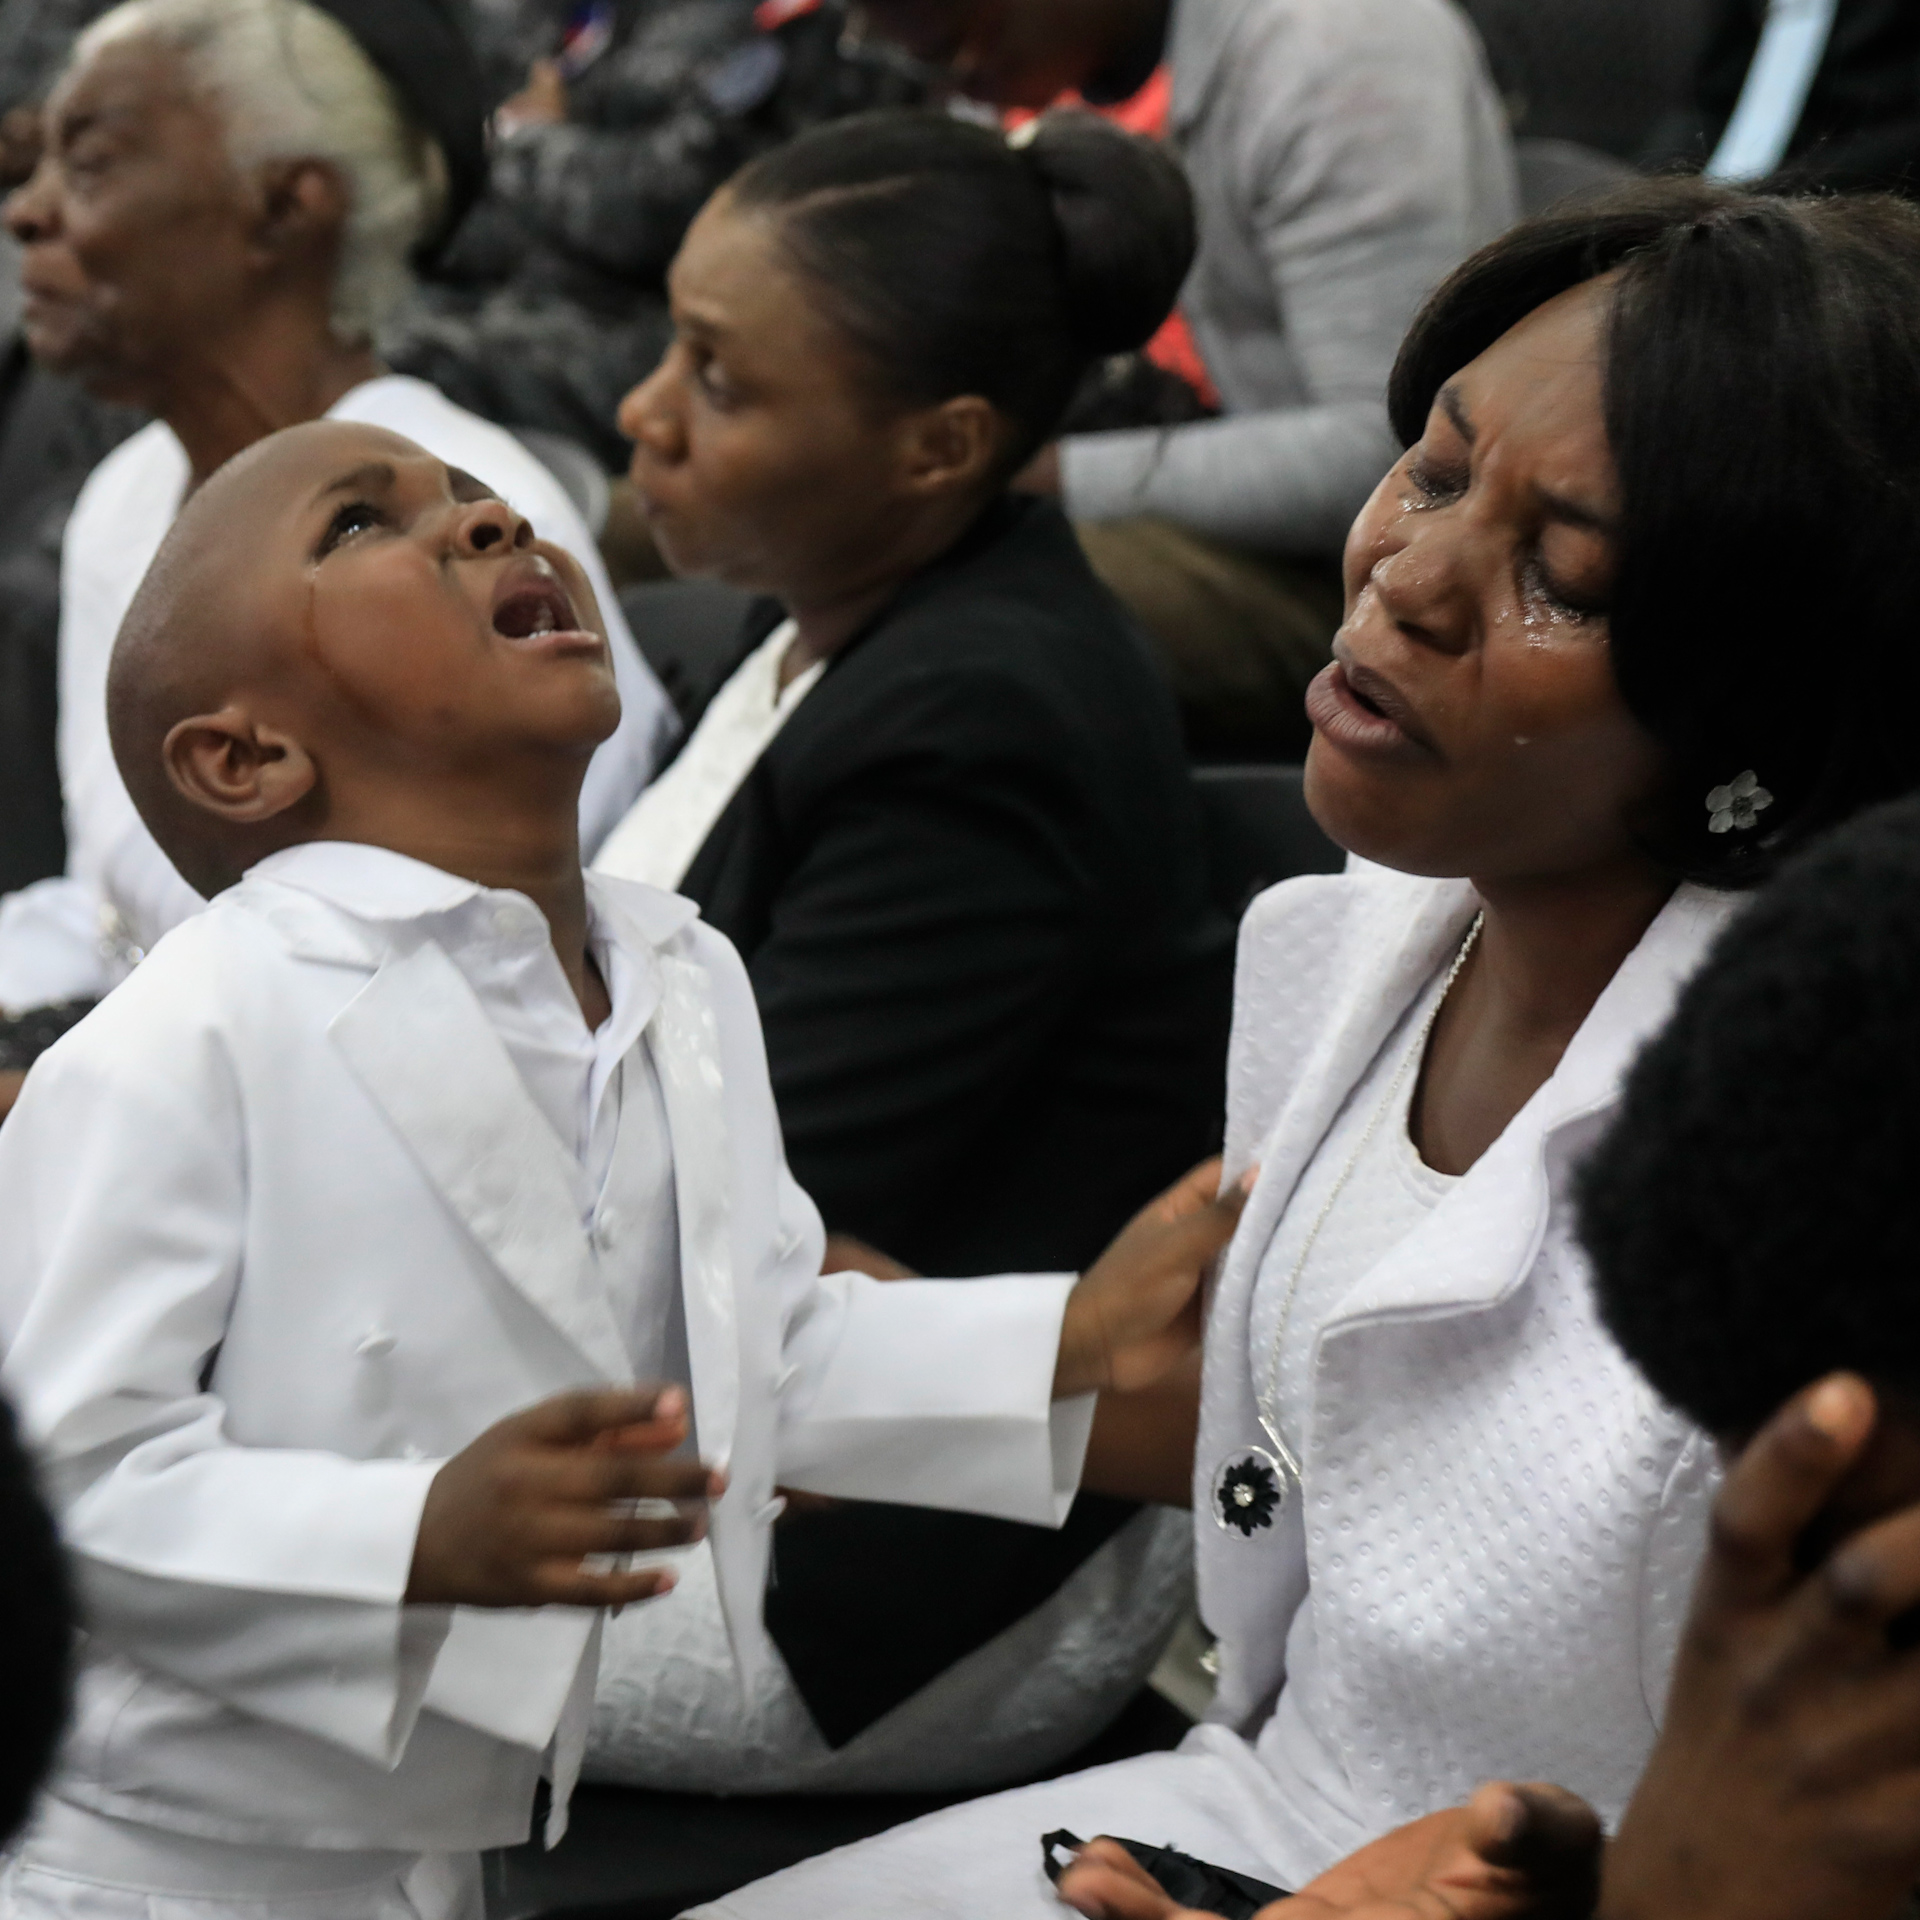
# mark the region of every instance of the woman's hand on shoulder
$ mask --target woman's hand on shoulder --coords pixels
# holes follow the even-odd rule
[[[1199,1346],[1202,1330],[1202,1282],[1212,1262],[1230,1241],[1252,1185],[1255,1169],[1223,1188],[1220,1160],[1204,1162],[1142,1210],[1080,1279],[1069,1298],[1062,1329],[1054,1389],[1056,1399],[1098,1390],[1137,1392],[1163,1379]]]

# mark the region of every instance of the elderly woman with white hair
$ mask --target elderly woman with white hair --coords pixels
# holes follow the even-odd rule
[[[136,586],[186,495],[226,460],[273,430],[324,415],[389,427],[487,482],[586,565],[610,627],[625,709],[621,729],[598,752],[582,797],[582,841],[590,853],[647,781],[673,724],[666,699],[633,646],[587,528],[554,477],[508,433],[455,406],[428,384],[383,370],[374,345],[381,323],[408,287],[412,258],[446,236],[485,174],[480,83],[448,0],[129,0],[89,28],[46,104],[44,157],[32,178],[6,203],[6,222],[23,249],[24,331],[35,358],[107,399],[143,407],[157,418],[102,462],[83,490],[66,534],[62,584],[59,755],[69,846],[67,873],[0,902],[0,1012],[83,1005],[109,989],[144,948],[203,903],[142,827],[115,769],[105,727],[104,679],[115,634]]]

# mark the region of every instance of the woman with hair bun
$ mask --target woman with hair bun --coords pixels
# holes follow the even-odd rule
[[[1145,341],[1168,312],[1194,252],[1192,204],[1180,168],[1160,150],[1086,115],[1048,118],[1019,141],[936,112],[890,112],[830,124],[749,165],[699,215],[669,278],[677,337],[661,368],[624,403],[635,485],[669,564],[764,594],[743,635],[743,656],[673,764],[608,840],[597,866],[688,894],[743,953],[758,997],[790,1161],[832,1229],[924,1271],[961,1275],[1080,1268],[1136,1209],[1217,1144],[1231,939],[1209,905],[1197,812],[1172,703],[1129,619],[1093,577],[1058,506],[1008,490],[1098,357]],[[1062,1535],[995,1522],[863,1507],[788,1516],[768,1618],[813,1722],[792,1698],[712,1710],[690,1742],[683,1692],[705,1664],[726,1680],[720,1624],[697,1570],[671,1602],[615,1621],[603,1671],[600,1765],[619,1777],[680,1786],[980,1786],[1059,1759],[1089,1739],[1141,1682],[1186,1592],[1184,1527],[1120,1502],[1086,1498]]]

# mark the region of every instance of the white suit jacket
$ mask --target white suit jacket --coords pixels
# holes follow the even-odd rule
[[[523,1838],[542,1754],[570,1708],[577,1729],[589,1705],[596,1616],[582,1611],[503,1612],[402,1606],[421,1506],[437,1465],[502,1416],[567,1387],[631,1378],[596,1262],[618,1258],[619,1149],[599,1209],[458,969],[432,940],[353,922],[310,894],[256,875],[176,930],[102,1007],[41,1060],[0,1140],[0,1380],[21,1409],[79,1561],[90,1622],[78,1712],[57,1791],[101,1811],[207,1837],[280,1845],[459,1850]],[[1067,1276],[883,1286],[854,1275],[819,1278],[822,1226],[786,1171],[752,995],[738,956],[682,899],[590,875],[595,906],[659,986],[647,1036],[671,1132],[692,1395],[701,1451],[733,1476],[712,1520],[712,1547],[737,1661],[749,1676],[772,1655],[760,1623],[776,1484],[1059,1524],[1077,1480],[1092,1400],[1049,1406]]]
[[[1317,1328],[1315,1421],[1305,1439],[1306,1489],[1269,1529],[1244,1536],[1214,1519],[1214,1474],[1229,1455],[1267,1443],[1258,1419],[1248,1316],[1260,1265],[1301,1172],[1378,1048],[1461,940],[1477,904],[1467,886],[1370,870],[1291,881],[1257,900],[1242,928],[1230,1073],[1227,1172],[1262,1169],[1210,1307],[1194,1487],[1201,1613],[1222,1644],[1217,1720],[1248,1735],[1327,1863],[1374,1833],[1463,1798],[1484,1777],[1546,1778],[1574,1787],[1613,1818],[1625,1804],[1653,1738],[1716,1470],[1711,1445],[1653,1396],[1599,1326],[1572,1221],[1571,1171],[1614,1114],[1623,1073],[1730,912],[1728,897],[1682,886],[1607,987],[1551,1077],[1468,1174]],[[1287,1674],[1287,1636],[1309,1584],[1334,1752],[1316,1752],[1273,1706]]]

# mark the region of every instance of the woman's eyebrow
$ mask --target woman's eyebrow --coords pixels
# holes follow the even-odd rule
[[[1438,406],[1469,447],[1476,442],[1477,430],[1469,416],[1457,385],[1450,383],[1441,389],[1437,397]]]
[[[1546,488],[1537,486],[1533,490],[1545,516],[1554,521],[1611,538],[1618,535],[1618,517]]]
[[[388,462],[366,462],[315,490],[314,500],[318,501],[336,494],[356,491],[378,493],[391,491],[396,481],[396,469]]]

